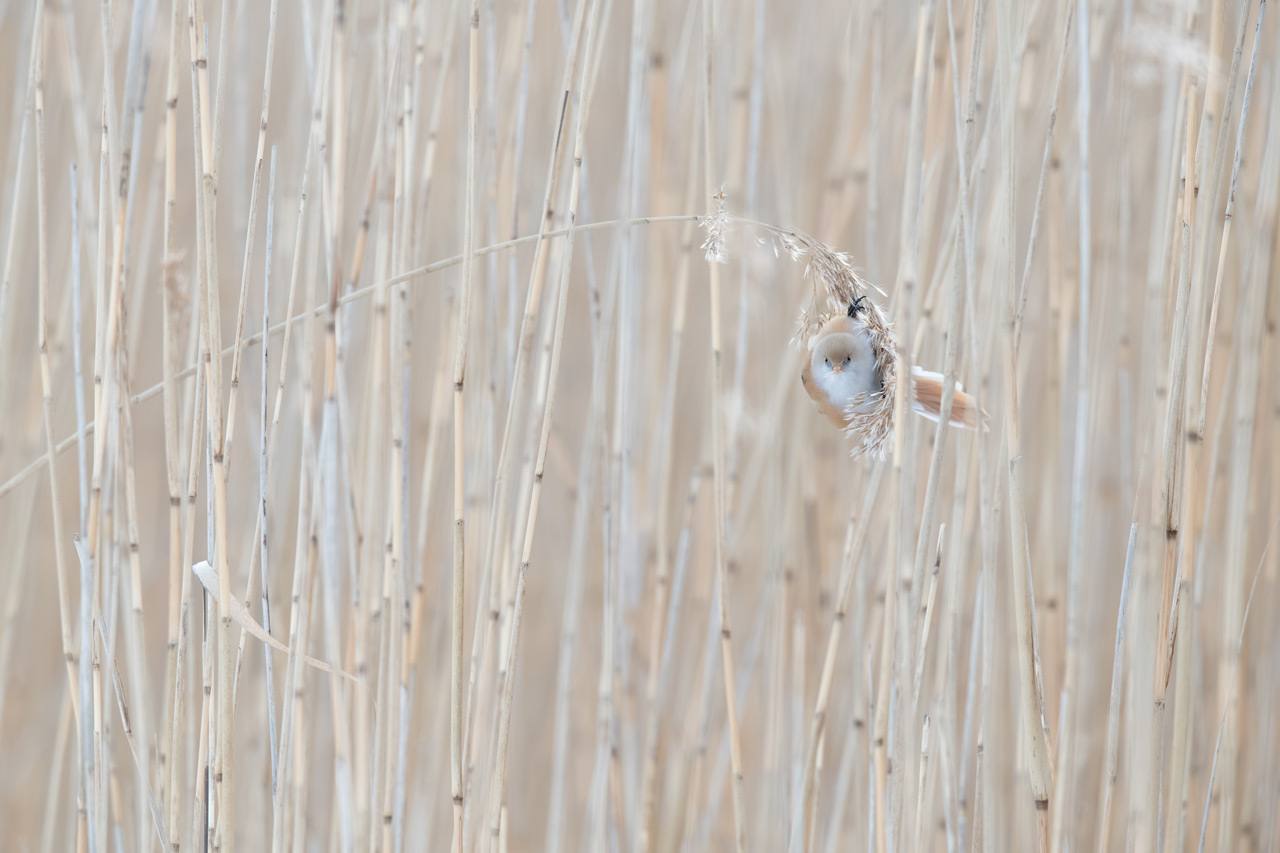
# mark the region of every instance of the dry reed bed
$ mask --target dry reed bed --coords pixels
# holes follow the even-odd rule
[[[1016,3],[1011,0],[835,3],[476,0],[30,3],[0,6],[0,526],[7,553],[0,585],[0,828],[11,849],[781,850],[1272,849],[1280,846],[1277,605],[1280,601],[1280,289],[1273,285],[1280,241],[1280,33],[1263,0]],[[899,377],[919,363],[965,383],[991,415],[985,432],[957,432],[913,416],[900,380],[885,460],[857,459],[799,392],[796,316],[866,291],[893,321]]]

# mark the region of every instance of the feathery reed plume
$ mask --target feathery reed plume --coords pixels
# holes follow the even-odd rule
[[[803,264],[803,276],[810,288],[809,302],[801,309],[793,341],[807,352],[816,335],[832,318],[841,316],[855,303],[859,305],[880,379],[880,390],[854,400],[845,412],[846,420],[845,433],[852,442],[851,455],[882,459],[890,449],[894,425],[894,403],[897,379],[897,345],[892,328],[881,309],[869,296],[872,291],[884,297],[885,292],[856,273],[847,253],[835,250],[820,240],[798,231],[777,233],[778,246],[794,260]]]

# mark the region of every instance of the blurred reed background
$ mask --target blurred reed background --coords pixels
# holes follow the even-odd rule
[[[1277,192],[1280,188],[1280,32],[1264,1],[1222,0],[836,2],[621,0],[7,0],[0,14],[0,846],[10,850],[983,850],[1275,850],[1280,844],[1280,545],[1280,371]],[[801,394],[795,318],[820,292],[786,250],[790,228],[832,244],[884,290],[902,361],[954,374],[990,413],[986,432],[956,432],[910,415],[884,461],[849,458],[849,444]]]

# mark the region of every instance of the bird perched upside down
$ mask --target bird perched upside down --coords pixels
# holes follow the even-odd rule
[[[882,360],[876,352],[874,330],[868,326],[869,312],[873,309],[863,304],[865,297],[859,297],[850,304],[847,312],[829,318],[810,341],[808,356],[801,374],[802,385],[824,415],[842,429],[851,429],[858,418],[882,407],[884,389]],[[936,422],[942,413],[943,375],[916,367],[912,371],[912,404],[916,412]],[[981,421],[982,413],[975,400],[957,382],[950,417],[951,426],[975,429]]]

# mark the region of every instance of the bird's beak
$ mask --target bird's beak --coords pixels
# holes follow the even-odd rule
[[[844,369],[842,365],[832,365],[831,369],[833,373],[838,373],[836,374],[842,373]]]

